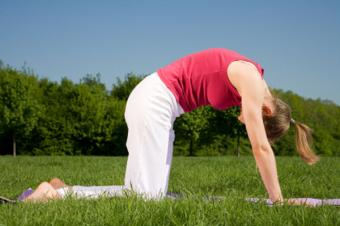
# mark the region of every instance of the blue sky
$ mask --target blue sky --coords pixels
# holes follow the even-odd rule
[[[265,69],[265,80],[273,87],[293,91],[305,97],[328,99],[340,104],[340,1],[315,0],[279,1],[240,0],[236,1],[193,0],[151,1],[144,0],[80,1],[0,0],[0,59],[6,64],[19,68],[25,64],[41,77],[46,77],[54,81],[59,81],[65,76],[77,82],[88,73],[101,73],[101,78],[109,90],[117,77],[122,77],[129,72],[148,74],[178,58],[187,54],[212,47],[222,47],[235,50],[262,64]]]

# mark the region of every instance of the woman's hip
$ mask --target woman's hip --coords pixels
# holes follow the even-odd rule
[[[151,116],[151,118],[157,120],[170,120],[172,124],[176,117],[183,113],[182,109],[171,92],[160,79],[157,73],[153,73],[145,78],[134,88],[129,97],[127,103],[125,111],[125,117],[127,121],[136,120],[149,120]]]

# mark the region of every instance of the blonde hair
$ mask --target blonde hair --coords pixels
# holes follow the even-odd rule
[[[274,111],[272,115],[268,116],[264,115],[263,119],[268,139],[272,144],[279,138],[287,132],[291,125],[295,125],[296,136],[295,140],[296,144],[296,149],[300,156],[307,164],[311,165],[317,162],[319,159],[311,149],[312,137],[311,135],[312,131],[309,127],[303,124],[292,119],[290,106],[278,98],[273,98]]]

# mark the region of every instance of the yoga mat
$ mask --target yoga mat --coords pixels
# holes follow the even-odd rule
[[[17,200],[13,200],[9,198],[1,196],[0,197],[0,204],[13,204],[17,203]]]
[[[2,196],[0,196],[0,204],[14,204],[18,202],[20,202],[24,200],[26,198],[31,194],[32,194],[34,190],[31,188],[29,188],[26,190],[20,195],[18,197],[16,200],[12,199]]]
[[[311,207],[326,206],[340,206],[340,199],[326,199],[306,198],[289,198],[291,199],[287,199],[291,202],[296,202],[296,204],[291,203],[286,205],[303,205]],[[253,203],[261,204],[265,204],[269,206],[274,206],[273,202],[269,199],[259,198],[246,198],[245,201]],[[205,201],[220,201],[225,200],[225,197],[221,196],[204,196],[200,198],[198,197],[194,197],[197,198],[202,199]],[[185,196],[179,193],[168,193],[165,197],[173,200],[176,200],[185,198]],[[192,198],[192,196],[189,197]]]
[[[166,198],[174,200],[184,199],[186,198],[190,198],[201,199],[205,201],[221,201],[225,199],[225,197],[221,196],[214,196],[210,195],[204,196],[203,197],[190,195],[191,196],[186,196],[182,194],[178,193],[174,193],[170,192],[171,193],[166,193],[168,194],[164,197]]]
[[[304,205],[312,207],[323,206],[340,206],[340,199],[325,199],[307,198],[291,198],[287,201],[292,203],[287,205]],[[246,201],[254,203],[263,203],[269,206],[273,206],[274,205],[272,201],[270,199],[252,198],[247,198]]]
[[[335,206],[339,207],[340,205],[340,199],[326,199],[306,198],[290,198],[289,201],[299,203],[298,205],[305,205],[310,207],[327,206]],[[14,204],[18,202],[22,201],[23,198],[26,197],[34,191],[30,188],[29,188],[20,195],[17,200],[15,200],[2,196],[0,196],[0,204]],[[246,198],[245,201],[253,203],[260,203],[265,204],[269,206],[274,206],[274,205],[270,199],[258,198]],[[198,199],[202,199],[205,201],[220,201],[225,200],[225,197],[221,196],[204,196],[202,197],[197,197]],[[171,199],[174,200],[184,199],[186,197],[182,194],[178,193],[168,193],[165,198]],[[288,204],[291,205],[295,205],[293,204]],[[192,198],[192,196],[189,197]]]
[[[17,198],[19,201],[23,201],[25,199],[35,191],[31,188],[29,188],[26,190]]]

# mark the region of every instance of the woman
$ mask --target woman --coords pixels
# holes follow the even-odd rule
[[[223,110],[233,106],[240,106],[242,110],[239,119],[245,125],[257,166],[270,199],[274,202],[282,202],[283,198],[278,179],[275,158],[270,144],[288,131],[292,123],[296,129],[296,142],[298,151],[303,160],[312,165],[319,159],[311,150],[308,142],[310,138],[310,128],[292,119],[290,107],[282,101],[273,96],[263,78],[264,71],[260,65],[236,52],[220,48],[215,48],[192,54],[178,60],[150,75],[137,85],[128,98],[125,114],[125,118],[129,129],[127,143],[127,147],[129,154],[125,178],[125,185],[121,187],[114,186],[108,191],[116,191],[112,194],[121,193],[122,189],[131,190],[148,198],[159,198],[164,196],[167,192],[171,163],[174,137],[173,124],[176,118],[185,112],[189,112],[201,106],[209,105],[216,109]],[[92,194],[103,194],[99,187],[88,187],[88,191]],[[85,187],[81,187],[79,191],[73,189],[73,193],[83,196]],[[67,191],[62,190],[57,197],[63,197]],[[94,191],[95,188],[100,190]]]

